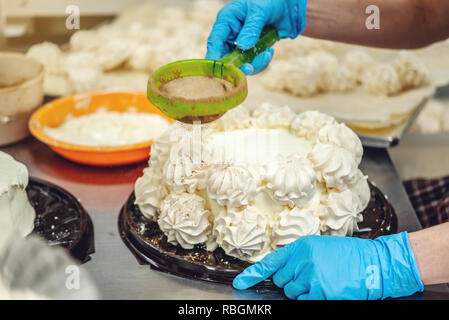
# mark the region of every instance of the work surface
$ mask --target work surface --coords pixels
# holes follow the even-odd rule
[[[31,175],[54,183],[67,190],[79,199],[92,218],[94,224],[96,252],[84,267],[91,273],[104,299],[259,299],[284,299],[283,293],[278,290],[259,290],[237,291],[228,286],[184,279],[153,270],[148,266],[140,266],[121,240],[117,228],[117,219],[120,209],[133,190],[134,183],[147,163],[119,168],[97,168],[78,165],[61,158],[44,145],[32,138],[28,139],[12,146],[0,148],[28,166]],[[395,209],[399,219],[399,230],[416,231],[420,226],[387,151],[380,149],[366,149],[361,168],[379,188],[385,193]],[[439,157],[442,147],[449,151],[449,138],[441,137],[431,137],[433,149],[429,147],[429,143],[420,136],[412,136],[405,140],[404,147],[400,146],[392,153],[397,157],[393,160],[397,166],[409,168],[414,165],[416,170],[426,172],[433,167],[426,161],[418,162],[416,155],[425,155],[424,158],[433,158],[431,150]],[[427,287],[424,293],[412,298],[449,299],[449,287],[445,285]],[[432,165],[440,172],[445,172],[441,166],[448,165],[447,159],[440,158],[439,162],[445,162],[437,167],[438,160],[433,160]],[[441,148],[437,147],[440,142]]]

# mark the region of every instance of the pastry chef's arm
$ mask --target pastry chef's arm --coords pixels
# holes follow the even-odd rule
[[[308,23],[302,35],[323,39],[369,46],[398,49],[409,49],[422,47],[449,37],[449,0],[386,0],[308,0],[306,17]],[[373,29],[369,30],[366,26],[368,15],[365,10],[372,5],[378,6],[380,14],[380,29]]]
[[[207,43],[207,59],[217,60],[224,56],[235,45],[244,51],[253,47],[256,43],[264,26],[269,25],[276,27],[280,38],[295,38],[302,33],[307,36],[329,40],[345,42],[362,45],[399,49],[408,49],[421,47],[449,37],[449,0],[317,0],[235,0],[224,7],[218,14]],[[271,61],[274,51],[270,48],[258,55],[251,64],[244,64],[241,69],[246,75],[252,75],[263,71]],[[366,13],[368,7],[375,5],[379,10],[379,29],[368,29],[366,23],[370,15]]]
[[[445,223],[434,227],[411,233],[409,235],[410,244],[415,256],[421,279],[425,285],[444,283],[449,283],[449,223]]]

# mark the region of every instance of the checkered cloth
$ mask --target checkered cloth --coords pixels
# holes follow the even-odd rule
[[[413,206],[423,227],[426,228],[449,221],[449,176],[436,179],[416,179],[405,181],[404,185]]]

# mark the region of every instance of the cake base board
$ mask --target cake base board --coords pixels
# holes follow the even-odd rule
[[[94,230],[92,221],[89,215],[76,198],[65,190],[51,183],[31,177],[28,186],[26,190],[31,204],[34,208],[36,212],[35,226],[32,234],[40,236],[47,240],[49,246],[59,246],[65,248],[74,259],[84,263],[90,260],[90,255],[95,252],[94,243]]]
[[[141,265],[150,265],[153,269],[190,279],[226,284],[232,284],[233,279],[247,267],[252,264],[226,255],[220,247],[213,252],[207,252],[203,246],[197,246],[190,251],[167,243],[166,237],[159,228],[157,222],[148,221],[141,213],[135,202],[134,192],[120,211],[118,222],[119,233],[123,241]],[[353,236],[366,239],[373,239],[383,235],[397,233],[397,218],[393,208],[379,189],[370,182],[371,200],[364,212],[364,221],[359,224],[359,231]],[[259,287],[275,287],[270,278],[254,286]]]

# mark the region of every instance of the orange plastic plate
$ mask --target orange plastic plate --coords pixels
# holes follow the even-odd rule
[[[145,93],[135,92],[93,92],[74,95],[55,100],[43,106],[33,113],[29,121],[29,128],[34,137],[46,144],[57,153],[68,159],[79,163],[96,166],[118,166],[140,162],[148,159],[151,148],[152,140],[130,145],[116,146],[93,146],[77,145],[53,139],[44,133],[43,127],[58,127],[65,121],[67,116],[70,115],[77,117],[95,112],[99,109],[121,112],[133,111],[150,113],[159,115],[171,122],[174,120],[163,115],[159,109],[154,106],[149,102]]]

